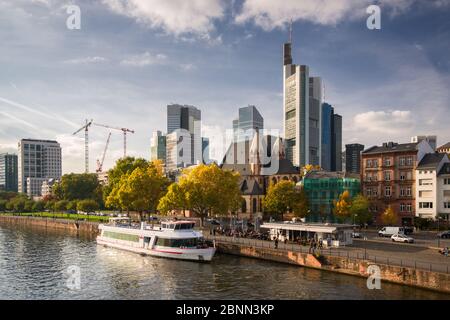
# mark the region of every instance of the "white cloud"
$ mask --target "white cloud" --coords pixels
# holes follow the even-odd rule
[[[367,16],[365,10],[369,5],[373,4],[373,0],[286,0],[282,1],[264,0],[245,0],[241,11],[234,19],[239,25],[251,21],[265,30],[271,30],[275,28],[282,28],[292,19],[293,21],[300,20],[309,21],[317,24],[326,25],[335,25],[343,21]],[[419,2],[419,0],[381,0],[377,2],[383,9],[387,9],[392,16],[406,11],[414,4]],[[450,0],[431,0],[426,5],[439,6],[450,5]]]
[[[167,60],[167,56],[163,54],[157,54],[155,55],[148,52],[139,55],[135,55],[121,61],[121,64],[124,65],[137,67],[141,67],[158,64],[164,64]]]
[[[396,134],[401,133],[407,131],[414,126],[414,120],[410,111],[400,110],[391,110],[389,111],[370,111],[358,114],[354,116],[353,121],[353,129],[360,130],[368,132],[384,134]]]
[[[88,57],[65,60],[64,63],[71,64],[86,64],[99,63],[103,63],[108,61],[109,60],[103,57],[95,56],[93,57]]]
[[[111,10],[118,14],[124,15],[135,19],[140,23],[152,28],[162,29],[167,33],[178,35],[191,33],[192,34],[204,35],[209,33],[214,30],[214,25],[212,21],[223,18],[225,11],[225,7],[222,0],[192,0],[188,1],[182,0],[161,1],[155,0],[103,0],[103,3],[107,5]]]

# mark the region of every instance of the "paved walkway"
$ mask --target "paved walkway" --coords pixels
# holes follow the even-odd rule
[[[359,240],[361,241],[355,241],[353,245],[339,248],[326,248],[319,251],[324,255],[338,256],[356,259],[366,259],[377,263],[402,266],[435,271],[437,272],[450,273],[450,257],[446,257],[440,254],[435,250],[420,246],[408,244],[400,244],[388,242],[384,243]],[[267,248],[275,248],[274,241],[266,241],[253,239],[230,237],[205,235],[205,239],[215,240],[221,242],[232,243]],[[311,248],[292,243],[286,244],[279,242],[278,249],[309,253]]]

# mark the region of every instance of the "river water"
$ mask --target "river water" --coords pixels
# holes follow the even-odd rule
[[[368,290],[365,279],[264,261],[218,254],[210,264],[148,257],[96,245],[95,239],[87,236],[68,235],[59,231],[36,228],[0,225],[0,299],[248,299],[418,299],[450,299],[450,295],[441,294],[404,286],[382,283],[380,290]],[[69,270],[80,270],[80,280],[78,289]]]

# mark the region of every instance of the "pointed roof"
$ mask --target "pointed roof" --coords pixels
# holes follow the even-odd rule
[[[241,194],[244,195],[264,195],[263,189],[261,187],[254,179],[245,179],[241,182],[240,186]]]
[[[420,162],[417,167],[417,169],[436,169],[441,162],[443,158],[447,156],[447,154],[443,153],[429,153],[424,156]]]

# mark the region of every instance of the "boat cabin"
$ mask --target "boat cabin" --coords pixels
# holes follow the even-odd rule
[[[195,222],[189,221],[163,221],[165,222],[161,222],[161,229],[164,230],[191,230],[194,228],[195,224]]]

